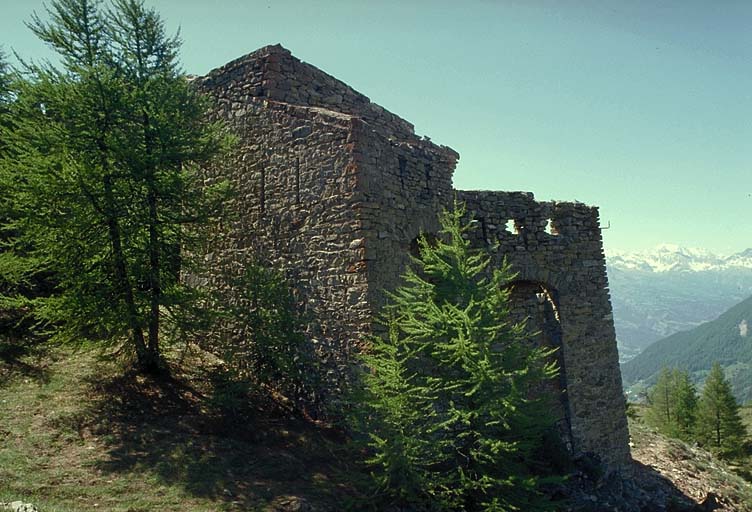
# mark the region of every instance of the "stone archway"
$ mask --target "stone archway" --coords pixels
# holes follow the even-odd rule
[[[571,415],[567,391],[567,381],[566,368],[564,364],[564,351],[562,331],[560,316],[558,290],[551,285],[543,282],[531,280],[515,280],[506,285],[510,292],[511,315],[514,322],[525,321],[527,337],[537,346],[555,348],[556,352],[552,355],[559,368],[559,374],[557,378],[544,384],[542,392],[555,397],[552,404],[556,422],[557,428],[567,449],[571,453],[573,449],[571,427]]]
[[[416,258],[420,258],[420,254],[419,243],[420,235],[411,240],[408,246],[408,251],[411,256]],[[422,236],[424,236],[429,244],[433,246],[438,238],[436,233],[429,232],[427,233],[422,233]]]

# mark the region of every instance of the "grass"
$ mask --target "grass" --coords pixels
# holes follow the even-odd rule
[[[58,349],[48,353],[31,347],[0,346],[0,501],[26,500],[35,503],[42,511],[66,512],[96,510],[119,512],[162,511],[197,511],[274,510],[275,504],[292,496],[303,498],[321,510],[337,509],[359,497],[351,483],[359,471],[340,434],[294,418],[270,402],[243,401],[257,405],[245,409],[218,391],[215,366],[193,355],[180,366],[173,365],[173,377],[163,380],[148,378],[125,371],[123,365],[102,359],[97,351]]]

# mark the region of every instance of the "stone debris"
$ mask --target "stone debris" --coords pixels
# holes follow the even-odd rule
[[[632,452],[637,469],[633,473],[632,480],[638,487],[649,492],[652,497],[668,496],[675,503],[683,500],[692,505],[685,510],[702,511],[713,510],[731,512],[752,512],[752,485],[738,476],[724,463],[697,446],[691,446],[674,439],[667,438],[642,425],[635,425],[632,430],[636,435]],[[657,498],[655,503],[661,503]]]
[[[14,501],[7,503],[0,503],[0,508],[1,506],[3,510],[7,510],[11,512],[39,512],[36,506],[30,503],[26,503],[22,501]]]
[[[296,496],[281,496],[274,499],[267,509],[270,512],[315,512],[316,510],[308,501],[303,498]]]

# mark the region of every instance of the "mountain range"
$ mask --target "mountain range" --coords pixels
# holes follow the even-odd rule
[[[621,361],[626,362],[656,341],[680,331],[688,330],[713,319],[737,303],[752,295],[752,248],[724,257],[702,249],[691,249],[673,245],[662,245],[651,251],[636,253],[612,252],[607,255],[607,264],[614,319]]]

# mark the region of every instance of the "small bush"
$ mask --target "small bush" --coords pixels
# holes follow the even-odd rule
[[[258,261],[252,261],[246,264],[241,275],[230,280],[230,292],[216,296],[214,308],[219,314],[219,326],[216,333],[203,343],[205,347],[223,359],[226,364],[226,370],[232,374],[232,380],[251,382],[257,390],[265,389],[279,393],[288,398],[309,402],[318,386],[318,371],[315,357],[309,346],[305,343],[304,330],[305,321],[299,310],[291,289],[282,273]]]

